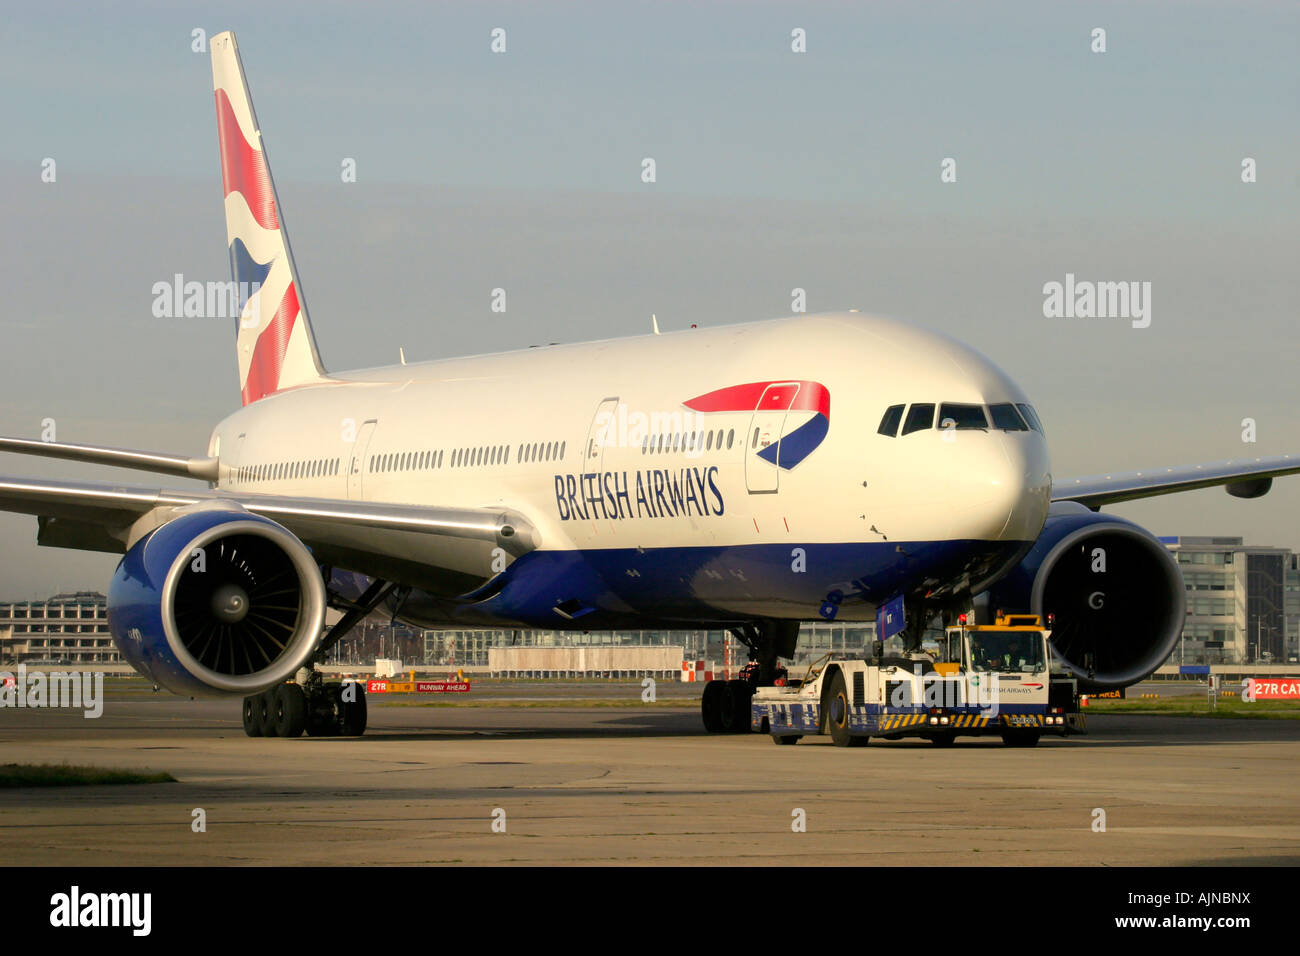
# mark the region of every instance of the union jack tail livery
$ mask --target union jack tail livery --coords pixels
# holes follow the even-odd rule
[[[226,31],[213,37],[210,43],[230,260],[240,311],[236,335],[242,402],[245,406],[279,390],[324,381],[327,377],[319,357],[270,170],[233,33]]]

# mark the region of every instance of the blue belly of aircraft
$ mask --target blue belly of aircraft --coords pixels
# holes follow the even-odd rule
[[[413,592],[397,610],[398,617],[420,626],[515,626],[557,629],[668,628],[743,621],[761,617],[809,620],[874,621],[876,605],[900,593],[919,595],[943,582],[984,579],[1001,571],[1027,548],[1027,542],[967,541],[754,545],[749,546],[530,552],[479,591],[453,600]]]

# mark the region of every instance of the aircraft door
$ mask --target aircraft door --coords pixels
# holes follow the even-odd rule
[[[233,453],[230,459],[231,463],[230,471],[232,476],[239,473],[244,464],[243,459],[246,433],[240,433],[235,440]],[[217,486],[209,481],[209,487],[215,487]],[[220,454],[214,456],[220,458]],[[217,449],[219,453],[219,443]]]
[[[746,486],[750,494],[775,493],[779,490],[780,443],[788,412],[800,389],[798,381],[768,384],[759,398],[744,439]]]
[[[348,463],[346,477],[346,494],[349,499],[361,499],[363,495],[363,482],[367,449],[377,425],[377,420],[372,419],[363,422],[355,438],[348,456]]]
[[[583,446],[581,472],[602,474],[606,448],[618,440],[617,429],[617,413],[619,397],[607,397],[599,403],[588,432],[587,439]]]

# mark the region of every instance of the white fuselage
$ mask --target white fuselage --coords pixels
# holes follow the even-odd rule
[[[1035,539],[1047,515],[1051,484],[1046,443],[1040,431],[927,429],[889,438],[876,430],[888,406],[915,403],[1027,403],[1024,393],[982,355],[944,336],[858,313],[835,313],[405,365],[335,375],[330,383],[287,390],[242,408],[215,427],[208,452],[222,460],[220,485],[237,491],[441,506],[508,507],[530,518],[544,551],[767,547],[775,554],[808,546],[962,541],[1025,542]],[[780,467],[758,454],[816,414],[777,396],[812,387],[817,382],[829,397],[825,438],[792,467]],[[771,388],[776,410],[744,408],[696,412],[684,404],[697,396],[755,382],[796,383]]]

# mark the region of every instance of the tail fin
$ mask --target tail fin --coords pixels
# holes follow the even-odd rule
[[[241,313],[238,323],[237,350],[243,405],[247,405],[278,390],[326,380],[309,321],[307,309],[267,159],[233,33],[224,31],[210,40],[230,261]]]

